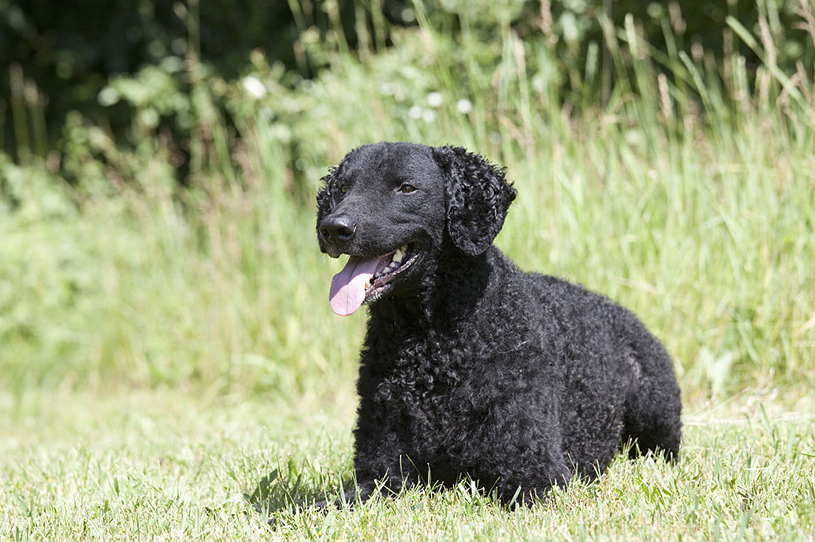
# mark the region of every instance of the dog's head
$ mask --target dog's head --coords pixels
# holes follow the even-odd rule
[[[321,250],[334,258],[344,254],[350,255],[347,265],[332,281],[330,298],[332,310],[341,316],[353,313],[364,303],[372,303],[404,287],[417,284],[428,266],[422,263],[437,258],[442,249],[460,251],[463,257],[474,257],[486,251],[500,230],[516,191],[506,181],[503,169],[492,165],[481,156],[456,147],[433,148],[409,143],[379,143],[354,149],[324,179],[325,185],[317,195],[318,208],[317,229]]]

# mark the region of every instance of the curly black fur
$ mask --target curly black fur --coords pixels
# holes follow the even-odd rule
[[[522,272],[492,244],[517,193],[505,179],[504,170],[461,148],[433,148],[407,143],[382,143],[354,149],[327,177],[318,197],[318,227],[321,249],[332,255],[377,256],[409,243],[418,260],[379,297],[370,299],[368,328],[362,353],[358,387],[360,401],[355,439],[355,468],[360,499],[368,498],[379,483],[391,491],[429,480],[450,486],[466,475],[507,502],[517,495],[528,503],[576,475],[591,478],[604,470],[625,441],[632,440],[641,453],[662,450],[667,458],[677,459],[681,437],[680,394],[668,353],[632,313],[600,295],[554,277]],[[344,227],[342,240],[333,235],[336,227]]]

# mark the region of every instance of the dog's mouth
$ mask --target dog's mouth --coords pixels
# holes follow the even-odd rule
[[[364,303],[372,303],[383,297],[393,286],[393,282],[416,262],[420,256],[415,243],[408,243],[387,254],[366,258],[355,256],[350,256],[346,266],[333,277],[330,292],[330,306],[336,314],[343,316],[352,314]]]

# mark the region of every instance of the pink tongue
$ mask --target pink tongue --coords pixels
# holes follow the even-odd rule
[[[364,259],[357,257],[351,256],[343,269],[333,277],[330,290],[330,306],[337,315],[346,316],[351,314],[358,310],[365,298],[365,283],[371,280],[381,258]]]

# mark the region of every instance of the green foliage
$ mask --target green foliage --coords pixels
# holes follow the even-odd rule
[[[309,80],[255,51],[238,80],[228,82],[204,63],[180,64],[174,57],[108,81],[96,99],[105,108],[126,105],[132,116],[126,135],[75,111],[66,117],[58,150],[31,148],[0,160],[0,308],[0,367],[11,390],[36,385],[99,389],[181,387],[215,392],[315,394],[325,379],[351,379],[363,320],[333,318],[323,301],[333,267],[314,248],[313,197],[325,169],[356,144],[383,139],[462,144],[506,165],[521,194],[498,243],[525,268],[563,275],[609,295],[635,310],[667,342],[689,400],[732,393],[746,386],[768,383],[812,384],[815,297],[812,293],[815,213],[812,205],[815,91],[804,67],[790,74],[772,60],[778,47],[728,18],[729,27],[761,61],[753,70],[736,50],[719,59],[649,44],[633,17],[605,30],[614,77],[606,108],[599,107],[592,85],[602,78],[599,47],[578,70],[546,35],[521,36],[512,22],[515,11],[498,12],[496,25],[455,25],[441,8],[412,4],[418,27],[387,26],[388,47],[354,51],[308,27],[299,37],[304,57],[321,70]],[[11,116],[36,119],[40,111],[36,95]],[[21,97],[30,85],[20,78]]]
[[[602,0],[574,0],[563,2],[433,0],[427,3],[402,0],[293,0],[286,2],[217,0],[182,2],[84,0],[64,5],[42,0],[2,0],[0,8],[0,64],[0,90],[0,119],[7,106],[13,114],[3,125],[2,150],[23,160],[32,147],[43,157],[52,149],[62,152],[63,129],[68,114],[77,110],[94,125],[104,126],[121,147],[135,124],[162,128],[179,164],[178,179],[186,183],[196,135],[192,129],[197,112],[190,103],[191,83],[201,82],[200,63],[222,80],[232,80],[258,66],[248,58],[260,56],[287,72],[282,81],[287,91],[333,67],[336,53],[355,52],[364,61],[403,41],[403,34],[429,28],[466,47],[455,51],[476,55],[469,59],[497,69],[498,62],[488,62],[474,52],[475,45],[504,44],[512,33],[528,48],[546,48],[558,80],[545,81],[559,86],[556,98],[580,111],[606,97],[617,79],[624,85],[631,74],[625,54],[614,71],[604,67],[603,48],[614,28],[628,27],[626,40],[634,36],[655,47],[657,65],[649,68],[677,77],[677,59],[683,54],[712,72],[715,58],[733,54],[746,60],[742,68],[752,84],[762,61],[787,75],[812,79],[815,60],[810,0],[733,0],[723,4],[706,0],[664,3],[613,2],[605,12]],[[737,24],[759,38],[767,57],[741,41],[743,34],[732,29]],[[32,107],[32,119],[24,119],[23,108]],[[528,64],[529,76],[535,76],[535,64]],[[499,51],[502,62],[512,50]],[[671,65],[661,65],[666,54]]]

